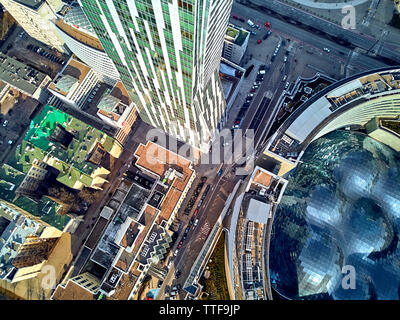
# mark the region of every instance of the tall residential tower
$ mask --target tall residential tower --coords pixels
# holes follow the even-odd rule
[[[203,151],[208,150],[210,140],[215,133],[224,114],[226,105],[219,77],[219,68],[224,39],[233,0],[80,0],[83,9],[107,54],[113,61],[128,92],[139,111],[141,118],[148,123]]]

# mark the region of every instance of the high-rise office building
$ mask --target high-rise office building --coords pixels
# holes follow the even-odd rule
[[[80,0],[83,9],[107,54],[113,61],[120,75],[122,81],[133,101],[137,105],[141,118],[148,123],[203,151],[208,150],[210,140],[216,132],[223,117],[226,105],[218,73],[225,34],[233,0],[137,0],[133,1],[121,0]]]

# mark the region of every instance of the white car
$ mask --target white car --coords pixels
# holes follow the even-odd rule
[[[197,226],[199,220],[197,218],[194,222],[194,226]]]
[[[323,48],[324,51],[329,53],[331,50],[328,48],[327,47]]]
[[[173,255],[176,257],[179,251],[180,250],[176,249]]]

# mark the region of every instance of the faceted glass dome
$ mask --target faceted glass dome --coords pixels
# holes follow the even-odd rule
[[[296,169],[290,174],[288,186],[275,215],[270,247],[270,270],[272,286],[284,298],[295,299],[400,299],[400,251],[398,238],[400,227],[400,155],[388,147],[363,134],[340,130],[329,134],[315,141],[308,147]],[[349,273],[341,269],[346,265],[353,266],[355,271],[355,289],[343,289],[342,284],[343,277]]]

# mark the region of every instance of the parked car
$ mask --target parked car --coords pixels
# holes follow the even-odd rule
[[[182,239],[178,245],[177,249],[180,249],[181,248],[183,244],[183,240]]]
[[[199,220],[197,218],[194,222],[194,226],[197,226]]]
[[[270,36],[271,32],[272,31],[269,31],[264,35],[263,40],[265,40]]]
[[[193,216],[194,218],[196,216],[199,210],[197,207],[196,209]]]
[[[286,81],[287,77],[287,75],[284,75],[283,79],[282,80],[283,82]]]
[[[257,39],[257,44],[261,44],[262,42],[263,41],[259,39],[258,41]]]
[[[254,31],[249,32],[252,34],[250,35],[254,35],[254,36],[258,34]]]
[[[179,270],[177,270],[175,274],[175,278],[177,279],[181,276],[182,272]]]
[[[175,258],[176,257],[179,251],[177,248],[174,253]]]

